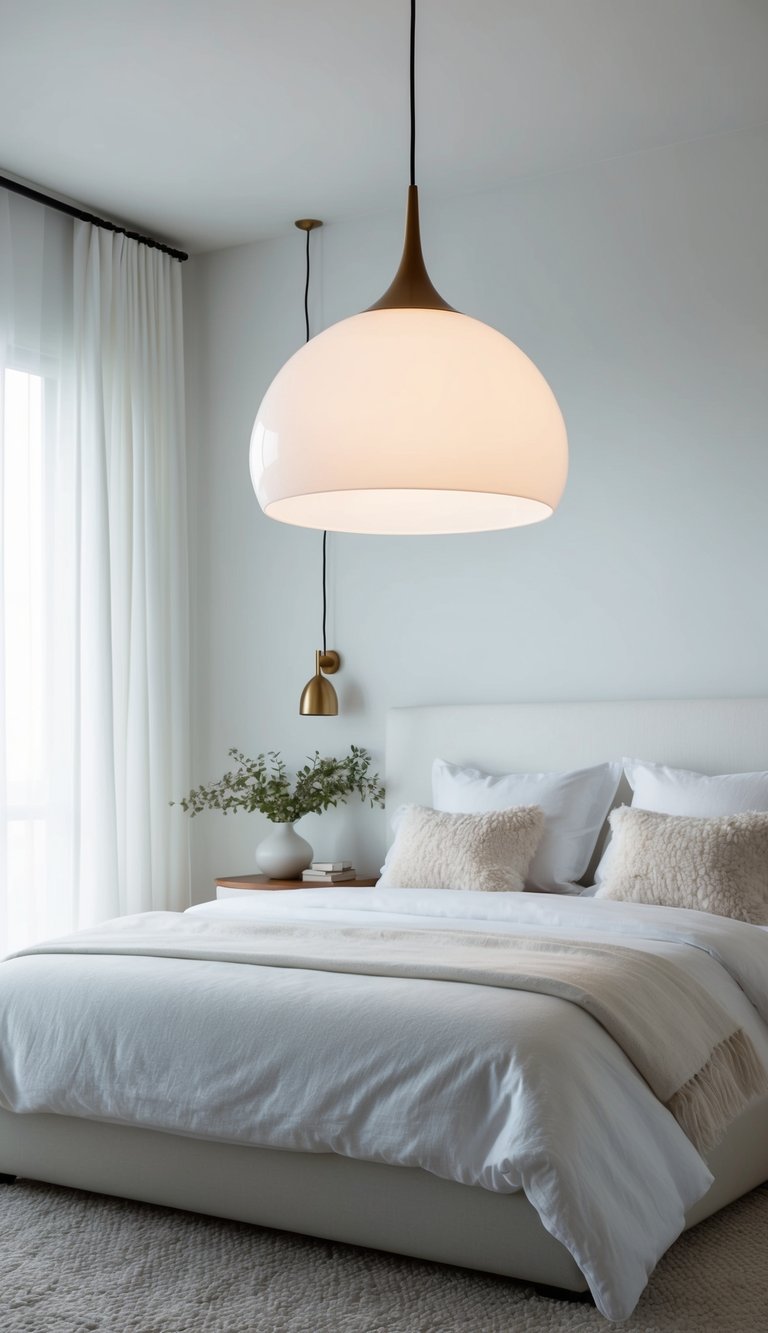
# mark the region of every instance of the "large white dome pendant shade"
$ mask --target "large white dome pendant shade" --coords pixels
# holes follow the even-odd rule
[[[550,516],[559,501],[567,476],[567,438],[562,415],[548,383],[527,356],[511,341],[491,327],[451,309],[436,292],[426,272],[420,243],[417,187],[410,184],[403,256],[394,282],[378,303],[367,311],[337,323],[307,342],[278,372],[259,407],[251,438],[249,470],[260,505],[269,518],[305,527],[357,533],[430,534],[491,530],[529,524]]]

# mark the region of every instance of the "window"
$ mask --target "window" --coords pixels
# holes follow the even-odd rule
[[[0,955],[126,912],[189,905],[188,828],[168,803],[189,787],[186,507],[180,271],[177,262],[126,237],[95,230],[0,189]]]

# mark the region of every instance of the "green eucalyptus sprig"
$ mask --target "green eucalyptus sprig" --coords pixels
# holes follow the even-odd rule
[[[371,756],[367,750],[353,745],[345,758],[321,757],[318,751],[297,773],[293,785],[279,751],[271,751],[251,759],[237,749],[230,749],[227,754],[239,764],[235,771],[225,773],[217,782],[194,789],[179,802],[183,810],[193,816],[207,809],[220,810],[225,814],[242,810],[248,812],[260,811],[272,822],[295,822],[308,813],[319,813],[346,801],[349,796],[356,793],[373,807],[384,805],[384,789],[378,774],[370,774]]]

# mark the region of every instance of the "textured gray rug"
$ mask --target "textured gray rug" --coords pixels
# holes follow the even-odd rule
[[[590,1304],[549,1299],[523,1285],[488,1276],[248,1226],[26,1182],[0,1188],[0,1327],[4,1333],[452,1333],[589,1333],[618,1326],[630,1333],[765,1333],[768,1328],[768,1187],[761,1188],[684,1236],[660,1264],[634,1316],[621,1326],[608,1324]]]

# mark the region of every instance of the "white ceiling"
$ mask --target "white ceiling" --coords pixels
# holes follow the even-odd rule
[[[232,245],[289,228],[294,217],[311,214],[328,221],[400,207],[407,178],[407,0],[34,0],[0,0],[0,168],[194,250]],[[417,175],[421,186],[441,196],[479,191],[519,176],[574,169],[596,160],[768,122],[768,0],[419,0]]]

